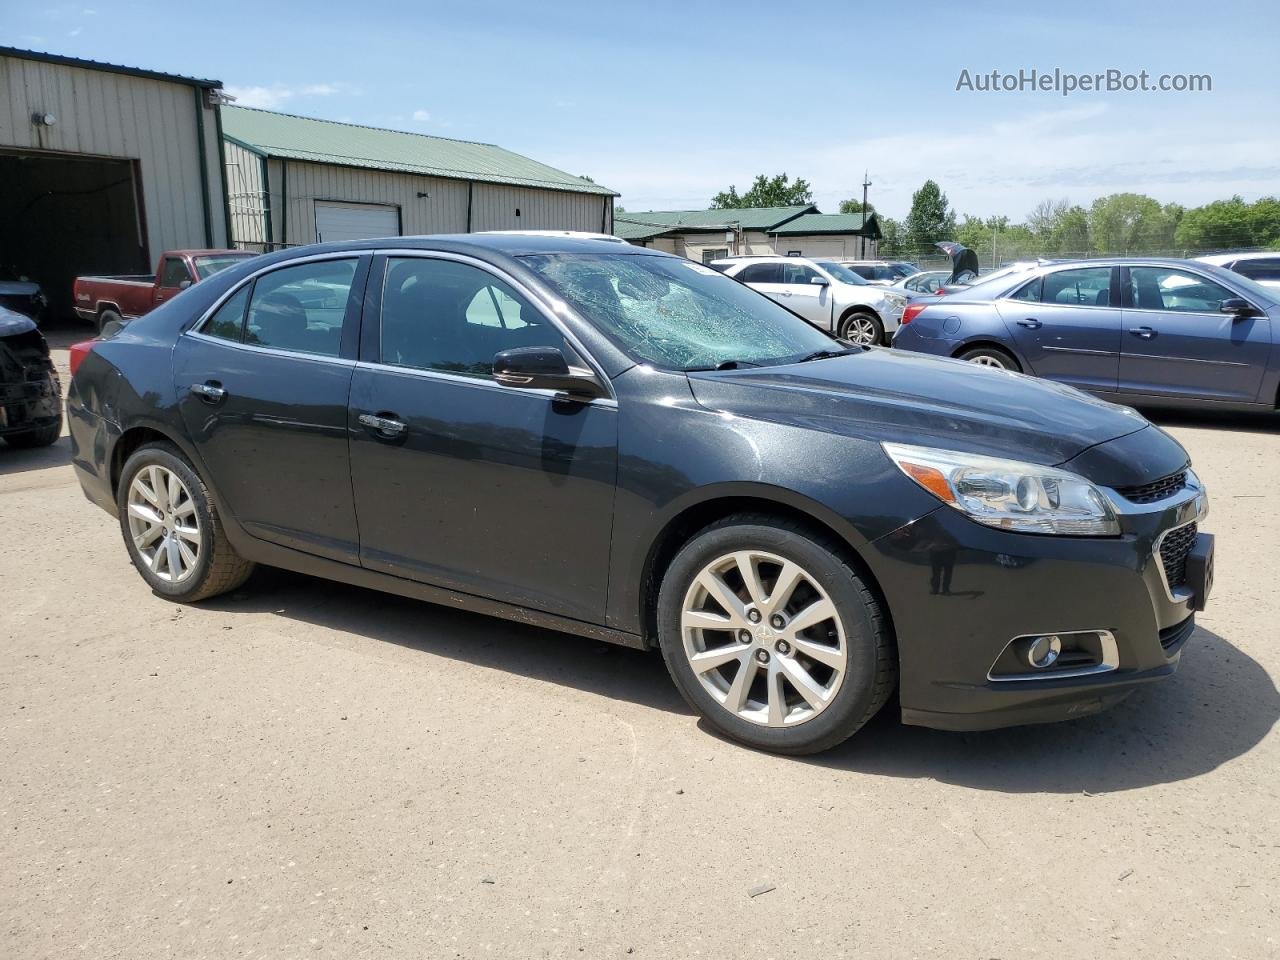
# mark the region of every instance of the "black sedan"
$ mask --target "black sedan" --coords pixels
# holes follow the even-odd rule
[[[1172,674],[1211,584],[1212,538],[1198,530],[1207,500],[1181,446],[1134,412],[1045,381],[836,341],[754,291],[697,263],[645,249],[575,238],[473,235],[330,244],[279,252],[230,269],[190,289],[111,338],[75,346],[68,407],[75,469],[88,497],[119,519],[126,550],[149,587],[174,601],[193,602],[239,586],[258,562],[642,648],[659,647],[682,695],[716,729],[750,745],[792,754],[822,750],[850,736],[897,691],[905,722],[967,730],[1083,716],[1117,702],[1140,684]]]
[[[0,307],[0,434],[9,446],[26,448],[51,445],[60,437],[62,424],[61,386],[50,358],[48,345],[32,318]]]

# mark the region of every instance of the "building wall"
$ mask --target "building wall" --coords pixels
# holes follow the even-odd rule
[[[269,158],[266,165],[267,183],[258,188],[250,172],[241,180],[240,170],[248,170],[251,153],[228,142],[226,151],[228,176],[237,185],[229,188],[233,198],[243,196],[247,207],[255,190],[263,197],[270,215],[256,219],[270,223],[270,238],[275,246],[308,244],[316,241],[315,202],[321,200],[387,205],[398,209],[402,236],[505,229],[561,229],[597,232],[612,230],[612,198],[599,195],[532,189],[316,163]],[[254,225],[254,211],[232,206],[234,235],[238,243],[253,247],[264,239]]]
[[[239,247],[265,251],[272,237],[268,235],[268,205],[265,180],[265,158],[230,141],[224,141],[223,145],[226,174],[229,214],[234,244]]]
[[[79,67],[0,56],[0,146],[136,160],[139,165],[147,244],[152,261],[165,249],[227,245],[216,111],[204,105],[204,91],[186,84],[134,77]],[[58,120],[51,128],[31,123],[32,113],[53,113]],[[207,171],[208,195],[202,196],[201,166]],[[205,155],[200,154],[198,123],[204,129]]]
[[[776,253],[786,255],[794,251],[801,251],[798,255],[808,257],[823,257],[847,259],[877,259],[876,241],[868,239],[865,244],[865,255],[863,251],[862,238],[854,235],[808,235],[806,236],[780,236],[770,238]]]

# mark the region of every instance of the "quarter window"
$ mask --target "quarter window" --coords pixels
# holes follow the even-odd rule
[[[260,276],[255,283],[248,310],[244,339],[246,343],[290,351],[337,357],[340,351],[341,332],[357,264],[356,259],[313,262],[285,268]]]
[[[510,285],[484,270],[455,261],[424,258],[392,258],[387,261],[382,298],[380,359],[384,364],[491,378],[494,355],[504,350],[532,346],[560,348],[570,364],[581,363],[561,334]]]
[[[1135,308],[1196,313],[1218,313],[1222,300],[1236,296],[1215,282],[1196,274],[1184,270],[1162,267],[1136,266],[1129,268],[1131,298]]]
[[[1041,302],[1071,305],[1110,306],[1110,267],[1095,267],[1054,272],[1044,276],[1041,297]]]
[[[184,261],[177,257],[165,257],[163,264],[160,284],[161,288],[177,288],[185,281],[190,281],[191,277]]]

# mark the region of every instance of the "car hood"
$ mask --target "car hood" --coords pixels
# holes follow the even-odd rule
[[[1157,446],[1174,448],[1156,460],[1187,459],[1175,441],[1153,428],[1137,411],[1093,398],[1073,388],[1019,374],[952,360],[876,349],[824,360],[770,367],[688,374],[692,392],[700,405],[719,412],[873,440],[903,442],[1055,465],[1071,460],[1093,446],[1148,430]],[[1096,481],[1110,484],[1111,478],[1099,476]]]

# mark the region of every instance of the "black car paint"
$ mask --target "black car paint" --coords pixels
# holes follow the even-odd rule
[[[0,307],[0,404],[6,415],[0,419],[0,436],[27,433],[58,422],[61,415],[61,386],[49,355],[49,347],[34,320],[22,314]]]
[[[904,719],[933,726],[967,728],[1072,716],[1102,708],[1141,682],[1172,673],[1180,654],[1160,647],[1158,631],[1190,621],[1190,604],[1167,599],[1151,549],[1158,532],[1186,518],[1158,513],[1122,518],[1122,536],[1109,538],[1044,537],[985,528],[944,505],[900,473],[879,445],[890,439],[1060,465],[1107,485],[1144,483],[1187,465],[1182,447],[1136,414],[1057,385],[947,360],[905,356],[879,349],[805,364],[689,374],[639,365],[554,295],[520,261],[521,254],[597,252],[592,241],[507,236],[396,239],[393,249],[469,256],[520,282],[584,346],[614,395],[586,404],[486,383],[458,385],[370,364],[372,287],[349,307],[337,383],[300,361],[248,346],[221,357],[189,329],[240,279],[298,257],[392,249],[390,241],[325,245],[267,255],[202,282],[95,347],[72,382],[68,404],[75,467],[87,496],[114,515],[119,466],[138,438],[159,434],[178,446],[208,481],[232,545],[247,559],[643,648],[653,644],[652,606],[662,566],[690,527],[742,509],[771,510],[821,525],[843,539],[887,603],[901,659],[901,700]],[[1031,631],[1111,628],[1122,642],[1122,669],[1106,676],[1013,686],[991,684],[985,673],[1011,636]],[[250,399],[219,413],[188,393],[189,384],[213,379]],[[357,417],[391,410],[411,425],[402,442],[373,436]],[[948,593],[930,593],[931,571],[940,563],[950,566]]]

